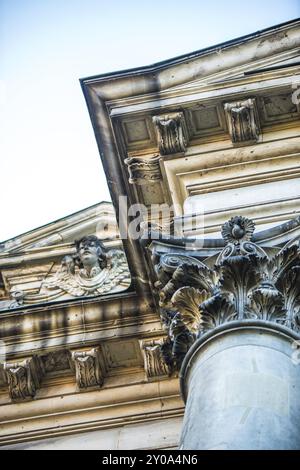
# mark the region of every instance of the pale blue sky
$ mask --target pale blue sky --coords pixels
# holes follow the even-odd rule
[[[79,82],[79,78],[111,71],[145,65],[226,41],[300,16],[300,0],[253,0],[249,2],[230,0],[225,1],[179,0],[126,1],[114,0],[0,0],[0,102],[1,214],[0,237],[2,241],[103,200],[110,199],[87,110]]]

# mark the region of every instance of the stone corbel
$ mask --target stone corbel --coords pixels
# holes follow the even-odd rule
[[[166,377],[170,375],[170,370],[163,357],[162,350],[162,346],[164,343],[163,339],[157,339],[155,340],[141,340],[140,343],[141,348],[144,358],[144,366],[146,374],[148,380],[159,378]]]
[[[258,140],[260,131],[259,118],[256,101],[253,97],[246,100],[228,103],[225,103],[224,107],[230,136],[233,143],[254,142]]]
[[[74,363],[75,367],[76,375],[76,379],[77,385],[80,390],[92,387],[100,387],[103,385],[104,377],[104,367],[103,360],[100,348],[93,348],[89,350],[83,351],[72,351],[72,359]]]
[[[130,158],[124,159],[128,169],[129,177],[129,183],[133,184],[142,185],[152,183],[156,183],[162,179],[162,176],[159,161],[161,157],[156,157],[149,159],[138,157],[132,157]]]
[[[8,382],[10,398],[14,401],[18,401],[31,399],[35,396],[36,392],[39,387],[42,376],[42,370],[38,360],[34,355],[21,361],[13,363],[5,363],[4,368]]]
[[[162,115],[153,116],[153,122],[155,126],[158,144],[161,154],[164,155],[172,154],[181,152],[185,152],[188,142],[188,133],[184,115],[183,112],[176,112],[172,113]]]

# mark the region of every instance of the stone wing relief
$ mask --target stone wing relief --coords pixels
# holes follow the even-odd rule
[[[51,273],[42,280],[38,293],[27,293],[24,291],[16,289],[10,292],[11,300],[8,306],[12,308],[33,304],[76,297],[103,295],[110,293],[125,291],[130,286],[130,275],[125,254],[120,250],[115,249],[107,251],[101,241],[95,235],[89,235],[75,242],[76,252],[74,255],[68,255],[64,256],[58,269],[55,273]],[[7,308],[7,302],[3,303],[2,308]]]

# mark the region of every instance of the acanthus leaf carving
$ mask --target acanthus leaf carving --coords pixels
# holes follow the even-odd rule
[[[250,318],[277,322],[282,324],[285,322],[286,314],[286,310],[284,306],[284,300],[283,296],[271,283],[263,282],[260,287],[253,290],[249,296],[249,304],[245,310],[245,318]]]
[[[148,379],[153,379],[170,375],[171,371],[169,365],[165,362],[165,358],[163,354],[162,346],[165,342],[161,339],[154,340],[141,340],[141,348],[143,352],[144,358],[144,366],[146,374]]]
[[[33,356],[14,363],[4,363],[4,369],[6,373],[9,389],[9,395],[13,401],[20,401],[34,398],[36,392],[39,387],[43,372],[37,359],[36,356]]]
[[[194,257],[174,254],[162,255],[160,259],[155,256],[157,274],[159,279],[157,284],[161,310],[161,319],[169,335],[162,348],[163,356],[173,370],[178,369],[186,352],[197,336],[228,322],[237,320],[241,322],[248,319],[266,321],[283,325],[300,333],[300,253],[298,240],[289,241],[282,249],[274,247],[261,247],[252,241],[254,225],[251,220],[239,216],[231,219],[223,226],[222,234],[227,244],[217,257],[208,258],[203,262]],[[162,260],[164,256],[168,257],[168,262]],[[201,257],[201,251],[194,255]]]
[[[300,332],[300,265],[292,267],[282,275],[277,284],[278,288],[283,294],[286,312],[287,312],[286,318],[285,325],[293,329],[298,332]]]
[[[299,252],[299,248],[295,244],[290,246],[285,246],[273,257],[272,262],[274,269],[274,282],[277,282],[284,274],[289,269],[300,262]]]
[[[233,143],[254,142],[258,140],[260,131],[259,116],[255,98],[250,98],[245,100],[228,103],[225,103],[224,108],[230,136]]]
[[[153,116],[153,122],[155,126],[158,143],[161,155],[165,155],[177,153],[181,152],[185,152],[187,146],[188,140],[188,133],[183,112],[176,112],[172,113],[162,115]]]
[[[232,294],[234,298],[235,308],[238,314],[238,320],[243,318],[245,308],[247,304],[247,298],[249,291],[257,285],[262,278],[262,275],[258,268],[258,260],[259,258],[254,255],[247,256],[235,256],[225,259],[222,265],[217,267],[220,273],[220,281],[221,290]]]
[[[213,329],[218,326],[224,323],[236,320],[238,319],[238,314],[231,296],[218,293],[200,304],[199,309],[201,313],[200,333]]]
[[[193,287],[210,292],[214,291],[216,287],[216,273],[215,273],[205,265],[193,264],[186,263],[184,262],[176,268],[170,280],[166,284],[160,291],[160,306],[168,305],[172,297],[179,288],[186,286]]]
[[[98,347],[83,351],[72,351],[72,358],[74,362],[76,375],[76,379],[77,385],[79,389],[84,389],[92,387],[100,387],[103,385],[104,377],[104,369],[100,348]]]
[[[196,334],[190,331],[185,322],[182,318],[180,312],[173,311],[171,310],[161,309],[161,316],[164,327],[168,335],[166,339],[164,339],[160,349],[161,349],[162,357],[169,370],[169,375],[170,375],[179,370],[185,355],[196,338]]]
[[[173,360],[173,369],[179,370],[186,354],[196,339],[196,335],[191,332],[182,319],[180,314],[178,311],[172,319],[170,324],[169,333],[170,338],[172,343],[172,347],[171,351]]]
[[[191,332],[196,334],[200,327],[202,319],[201,318],[201,314],[199,309],[199,305],[203,303],[209,296],[206,290],[199,290],[192,287],[182,287],[176,291],[171,300],[171,302],[176,310],[181,314],[181,318],[187,327]]]

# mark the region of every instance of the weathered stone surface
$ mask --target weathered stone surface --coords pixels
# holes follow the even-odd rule
[[[14,401],[20,401],[34,398],[36,392],[39,387],[43,372],[35,355],[31,357],[24,359],[14,363],[4,363],[4,370],[6,373],[10,398]]]
[[[157,275],[158,296],[162,309],[161,316],[169,335],[169,358],[165,358],[169,364],[173,358],[175,366],[179,369],[184,356],[196,337],[223,324],[237,320],[257,319],[283,325],[300,334],[300,293],[299,288],[300,258],[299,239],[290,240],[283,248],[274,248],[271,252],[252,242],[254,227],[253,221],[238,216],[231,219],[223,225],[221,232],[226,244],[217,257],[209,258],[202,262],[184,255],[162,255],[161,258],[154,256],[155,268]],[[194,256],[201,256],[201,249],[194,252]],[[172,266],[167,262],[169,258],[172,262]]]
[[[5,363],[17,364],[36,355],[45,372],[37,388],[18,404],[11,401],[6,373],[0,365],[1,444],[31,445],[30,440],[52,439],[51,446],[79,445],[78,428],[86,437],[85,444],[103,438],[104,445],[113,448],[153,448],[166,442],[173,447],[176,440],[167,437],[178,435],[178,427],[162,426],[168,418],[180,419],[184,411],[176,376],[185,356],[189,357],[198,336],[218,332],[217,328],[231,328],[234,320],[240,322],[240,332],[252,321],[259,323],[260,332],[264,321],[272,331],[288,327],[287,337],[299,333],[299,271],[300,201],[299,190],[300,172],[299,103],[295,101],[298,95],[299,70],[300,21],[296,20],[231,42],[148,67],[81,80],[121,232],[132,220],[132,214],[119,208],[119,199],[126,197],[129,205],[142,203],[144,217],[139,226],[154,235],[147,239],[120,238],[112,205],[105,202],[0,244],[0,294],[1,298],[0,337],[4,345]],[[230,400],[213,409],[221,429],[214,430],[211,421],[200,437],[206,446],[239,447],[241,441],[234,431],[234,420],[239,406],[251,405],[239,419],[243,438],[256,434],[272,426],[267,445],[286,445],[285,437],[276,435],[277,428],[292,437],[299,421],[297,405],[292,409],[289,428],[283,399],[285,387],[293,375],[280,348],[287,344],[282,337],[274,339],[275,348],[270,352],[267,333],[261,335],[253,350],[263,365],[262,370],[250,368],[251,350],[245,359],[246,369],[226,386],[227,358],[236,373],[248,345],[240,343],[216,353],[218,375],[204,374],[198,406],[217,395],[220,381]],[[102,266],[105,257],[95,257],[91,264],[80,262],[74,241],[95,234],[103,243],[109,266]],[[206,432],[210,429],[219,433],[228,426],[232,422],[231,440],[222,444]],[[92,353],[101,345],[106,380],[102,383],[97,371],[98,355]],[[131,284],[117,276],[129,273],[123,253],[123,247],[130,270]],[[69,369],[62,350],[75,353]],[[75,362],[81,360],[82,368],[76,379]],[[169,217],[158,206],[168,204]],[[292,356],[299,356],[297,343]],[[261,383],[265,394],[257,391]],[[220,235],[222,224],[224,239]],[[253,446],[263,445],[252,441]]]
[[[250,98],[246,100],[228,103],[225,103],[224,107],[226,114],[229,132],[233,143],[239,143],[253,141],[257,141],[259,137],[259,127],[260,129],[257,107],[255,99]]]
[[[276,325],[251,322],[247,324],[236,322],[226,329],[219,328],[216,332],[197,341],[185,361],[181,376],[182,389],[186,399],[186,408],[179,449],[226,450],[295,450],[300,448],[300,364],[293,360],[293,345],[296,340],[296,336]]]
[[[185,151],[187,146],[188,140],[188,134],[184,114],[181,112],[177,112],[164,115],[158,115],[153,117],[153,122],[155,126],[159,148],[162,155],[172,154]]]
[[[92,348],[91,350],[79,351],[72,351],[72,359],[74,363],[75,367],[76,375],[76,379],[77,385],[79,389],[86,389],[92,387],[102,386],[104,381],[104,373],[105,373],[102,353],[100,347],[96,348]]]

